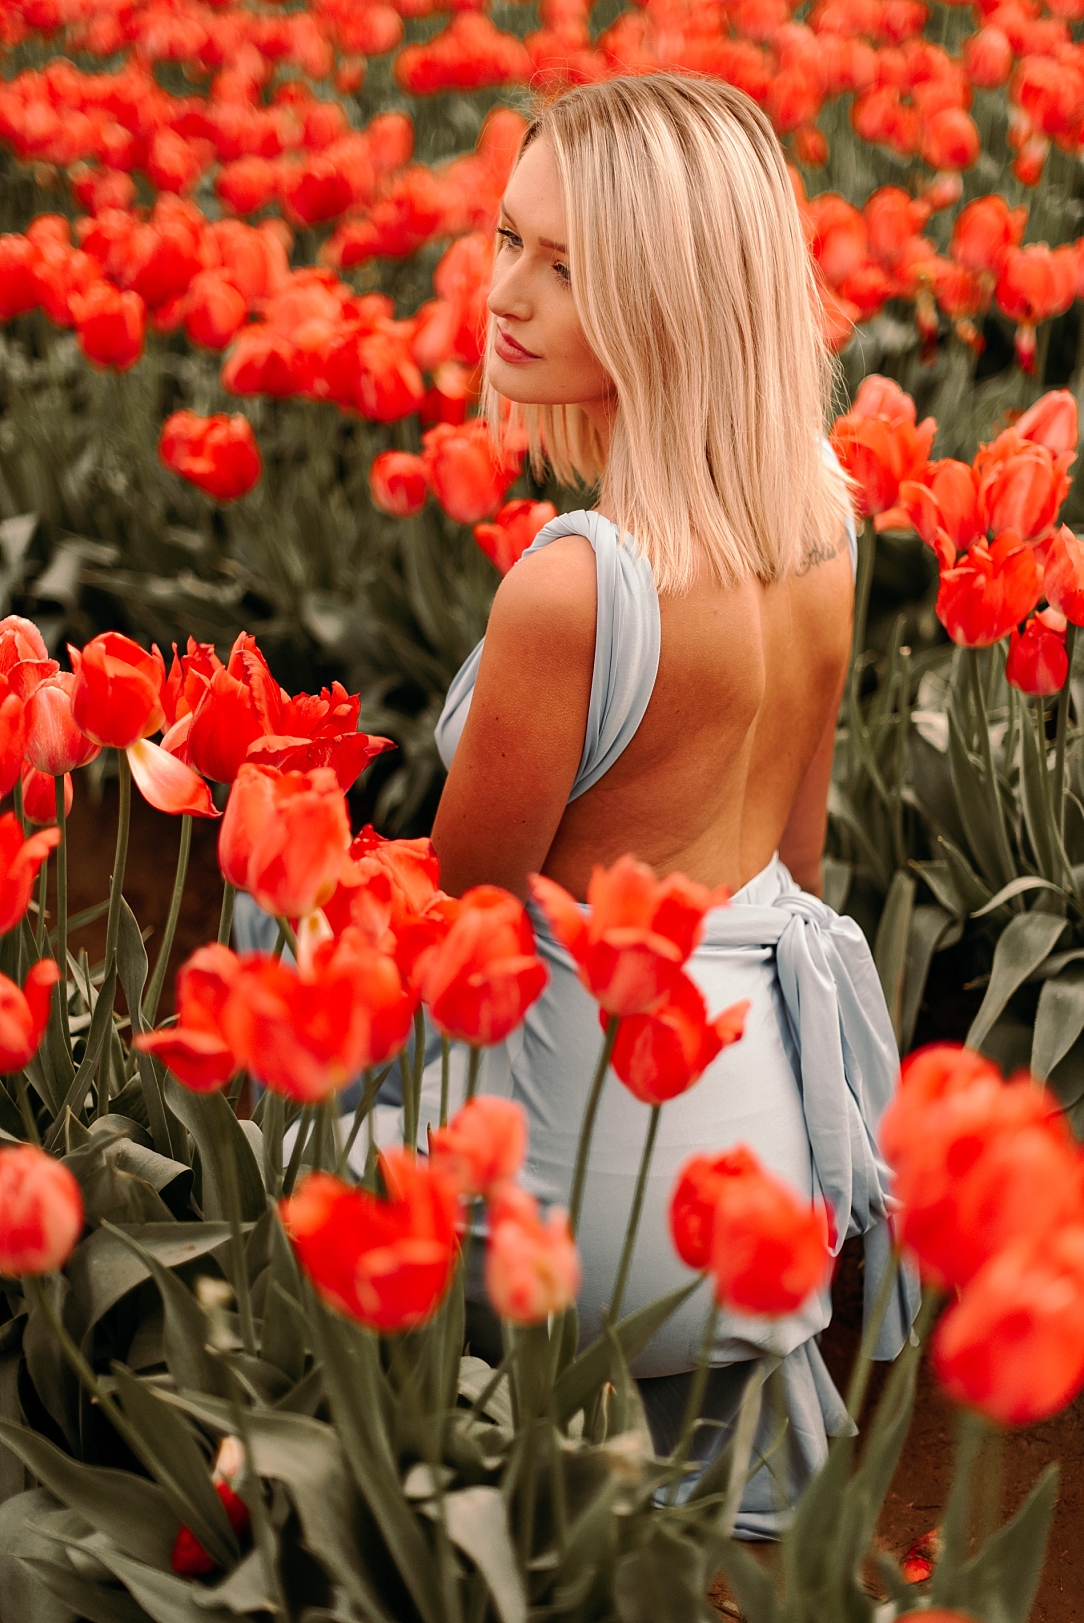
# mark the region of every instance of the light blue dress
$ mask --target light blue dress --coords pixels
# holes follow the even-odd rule
[[[705,922],[704,939],[686,966],[713,1014],[745,997],[751,1004],[744,1037],[718,1057],[694,1088],[663,1108],[624,1312],[632,1311],[690,1279],[670,1242],[667,1213],[679,1169],[693,1153],[716,1153],[741,1142],[804,1197],[826,1197],[835,1217],[838,1246],[847,1235],[865,1235],[867,1313],[890,1254],[888,1172],[876,1142],[876,1126],[895,1086],[899,1057],[879,980],[860,927],[799,888],[777,856]],[[487,1055],[480,1087],[520,1100],[529,1118],[529,1150],[522,1183],[542,1199],[567,1205],[582,1111],[600,1045],[599,1009],[577,980],[572,961],[537,909],[531,908],[539,951],[549,968],[548,986],[504,1047]],[[730,1419],[754,1359],[776,1358],[790,1424],[772,1476],[761,1468],[748,1485],[736,1530],[747,1538],[777,1535],[796,1494],[825,1458],[828,1438],[851,1426],[816,1341],[832,1314],[827,1290],[781,1321],[720,1313],[704,1415]],[[648,707],[658,667],[661,636],[658,598],[649,562],[620,540],[615,526],[595,511],[562,514],[539,531],[530,553],[567,534],[586,536],[595,551],[598,583],[596,647],[586,739],[571,800],[602,778],[632,739]],[[579,1238],[583,1267],[580,1318],[583,1340],[599,1335],[622,1244],[650,1111],[610,1075],[599,1109]],[[708,1304],[705,1286],[669,1319],[634,1366],[657,1448],[674,1446],[689,1376],[699,1360]],[[480,644],[457,675],[435,732],[444,765],[450,765],[467,716],[481,655]],[[879,1335],[876,1357],[893,1358],[905,1342],[917,1305],[916,1282],[902,1274]],[[696,1454],[708,1459],[723,1434],[704,1427]],[[755,1447],[768,1447],[774,1421],[766,1401]]]

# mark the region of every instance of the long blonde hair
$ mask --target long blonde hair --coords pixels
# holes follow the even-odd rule
[[[782,153],[767,119],[745,94],[722,82],[661,72],[575,87],[547,106],[525,133],[524,146],[543,136],[551,145],[565,198],[572,293],[587,341],[615,384],[617,405],[608,456],[580,406],[509,406],[488,386],[485,411],[501,438],[525,429],[535,474],[549,466],[563,485],[602,483],[602,502],[652,565],[659,591],[684,593],[697,577],[697,543],[713,576],[727,586],[752,575],[768,583],[794,570],[811,545],[837,539],[849,507],[844,482],[824,455],[822,438],[832,387],[832,364],[817,321],[818,295]]]

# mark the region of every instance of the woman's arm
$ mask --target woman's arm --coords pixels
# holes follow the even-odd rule
[[[453,895],[481,882],[500,884],[525,899],[528,873],[541,870],[564,810],[582,756],[593,671],[597,588],[594,553],[586,537],[564,537],[515,564],[495,596],[471,706],[437,812],[432,838],[441,864],[441,884]]]

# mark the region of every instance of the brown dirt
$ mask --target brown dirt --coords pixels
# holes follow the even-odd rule
[[[1084,1426],[1084,1397],[1054,1420],[1005,1437],[1002,1517],[1011,1515],[1049,1462],[1060,1459],[1062,1473],[1059,1501],[1048,1549],[1046,1569],[1030,1623],[1084,1623]],[[951,1479],[955,1417],[924,1360],[910,1434],[879,1525],[879,1542],[897,1557],[939,1521]],[[148,947],[152,968],[172,889],[180,821],[153,811],[135,792],[124,893],[142,927],[152,927]],[[116,784],[107,782],[96,799],[85,773],[76,775],[75,800],[69,826],[69,906],[72,913],[106,899],[113,860],[116,826]],[[217,822],[195,821],[188,878],[160,1013],[172,1010],[174,976],[181,963],[196,947],[216,937],[222,888],[216,860]],[[836,1383],[843,1389],[859,1341],[861,1324],[861,1251],[859,1242],[847,1242],[833,1292],[836,1313],[821,1346]],[[102,956],[105,928],[104,917],[73,935],[73,951],[85,945],[93,961]],[[885,1377],[883,1366],[876,1367],[868,1401],[875,1403]],[[725,1586],[717,1587],[712,1599],[725,1604]]]

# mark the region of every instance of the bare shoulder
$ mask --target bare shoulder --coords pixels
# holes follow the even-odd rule
[[[581,646],[593,648],[596,616],[597,580],[593,549],[587,537],[572,535],[554,540],[538,552],[521,558],[502,582],[495,596],[486,638],[513,639],[520,645],[538,642],[564,654]]]

